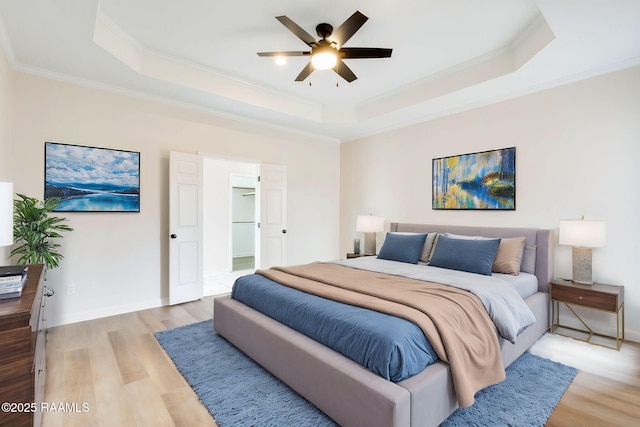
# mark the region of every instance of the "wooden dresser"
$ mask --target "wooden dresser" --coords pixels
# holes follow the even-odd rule
[[[46,334],[44,274],[43,265],[29,265],[27,280],[20,298],[0,300],[0,402],[3,406],[0,412],[0,426],[39,426],[41,421],[40,405],[43,399],[46,370],[45,348]]]

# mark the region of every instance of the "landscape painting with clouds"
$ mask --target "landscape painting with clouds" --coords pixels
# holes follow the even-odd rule
[[[58,197],[61,201],[55,210],[83,212],[89,211],[140,212],[140,153],[128,151],[46,142],[45,147],[45,199]]]

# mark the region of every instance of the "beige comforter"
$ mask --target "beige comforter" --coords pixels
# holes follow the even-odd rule
[[[481,302],[470,292],[439,284],[357,269],[329,263],[312,263],[293,267],[275,267],[268,270],[258,270],[257,273],[284,285],[309,293],[338,301],[379,311],[412,321],[422,329],[440,359],[449,363],[458,400],[460,407],[472,406],[477,390],[502,381],[506,377],[494,326]]]

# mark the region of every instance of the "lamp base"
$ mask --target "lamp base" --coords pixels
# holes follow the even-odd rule
[[[364,235],[365,235],[364,244],[364,250],[363,255],[375,255],[376,253],[376,233],[374,232],[365,232]]]
[[[573,282],[578,284],[589,285],[593,285],[592,274],[592,248],[575,246],[572,249],[572,258]]]

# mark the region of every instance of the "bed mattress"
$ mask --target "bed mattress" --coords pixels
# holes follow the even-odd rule
[[[283,286],[263,274],[246,275],[237,280],[232,291],[232,298],[243,303],[340,353],[386,379],[396,382],[412,377],[437,360],[437,353],[420,327],[412,322],[393,315],[358,306],[346,301],[342,303],[287,286]],[[366,270],[425,281],[454,285],[476,294],[485,306],[499,334],[513,342],[521,331],[535,320],[530,311],[513,286],[496,277],[490,277],[438,268],[394,262],[368,257],[368,259],[341,261],[334,262],[351,270]],[[520,303],[522,313],[512,311]]]
[[[417,374],[438,359],[433,349],[421,329],[410,321],[376,311],[337,302],[280,285],[265,277],[257,274],[251,274],[238,279],[233,287],[232,298],[237,300],[329,347],[386,379],[394,382],[401,381]]]

